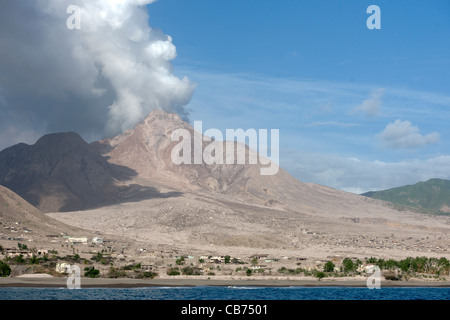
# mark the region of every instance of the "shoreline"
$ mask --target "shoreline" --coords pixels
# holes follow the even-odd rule
[[[213,279],[202,279],[182,278],[176,279],[158,278],[149,280],[133,279],[129,279],[125,278],[121,279],[95,278],[81,278],[81,288],[122,288],[157,287],[187,287],[210,286],[217,286],[226,287],[230,286],[245,287],[366,287],[366,279],[349,279],[341,280],[327,279],[318,281],[313,279]],[[66,284],[67,278],[33,278],[0,278],[0,287],[4,288],[7,287],[54,288],[67,288]],[[427,281],[421,280],[399,281],[381,280],[381,288],[386,287],[450,287],[450,281]]]

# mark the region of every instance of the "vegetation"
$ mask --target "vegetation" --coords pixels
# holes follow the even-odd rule
[[[184,263],[185,260],[183,256],[181,257],[177,259],[176,260],[175,262],[178,266],[179,265],[185,264]]]
[[[142,272],[136,275],[137,278],[148,278],[152,279],[156,277],[157,275],[158,277],[158,273],[153,272],[149,271],[146,271]]]
[[[450,207],[450,199],[448,195],[450,192],[450,180],[432,179],[425,182],[420,182],[414,185],[410,185],[376,192],[369,192],[362,195],[390,202],[405,207],[409,209],[413,208],[425,213],[444,214],[448,215],[450,213],[442,210],[441,208]]]
[[[315,275],[318,279],[319,281],[326,276],[324,272],[319,271],[315,273]]]
[[[231,260],[231,257],[228,255],[226,255],[224,259],[225,264],[229,264]]]
[[[249,276],[251,276],[252,272],[252,270],[251,269],[247,269],[246,271],[246,275]]]
[[[19,243],[18,244],[18,249],[21,250],[27,250],[28,249],[27,245]]]
[[[381,259],[377,259],[372,257],[365,260],[368,263],[372,263],[378,266],[382,270],[392,271],[397,270],[406,274],[412,275],[415,274],[422,274],[445,275],[450,275],[450,262],[447,258],[443,257],[439,259],[438,258],[416,257],[415,258],[409,257],[398,261],[391,259],[387,260]]]
[[[289,269],[285,268],[287,267],[281,267],[278,271],[279,273],[287,275],[297,275],[303,273],[305,273],[305,271],[303,268]]]
[[[101,272],[93,267],[86,267],[84,270],[86,271],[84,275],[87,276],[85,277],[95,278],[99,277],[100,273]]]
[[[123,270],[128,270],[141,269],[141,263],[137,263],[139,264],[134,264],[128,265],[123,267]]]
[[[170,268],[167,271],[167,275],[172,276],[176,276],[180,275],[180,272],[178,268],[172,268],[174,267]]]
[[[351,272],[356,270],[358,266],[354,263],[352,259],[348,258],[344,258],[342,263],[342,267],[344,272]]]
[[[17,263],[24,263],[25,261],[25,259],[24,259],[22,254],[18,255],[17,257],[15,257],[14,261]]]
[[[188,266],[184,268],[181,271],[183,275],[201,275],[201,270],[199,268],[195,267]]]
[[[95,262],[100,263],[104,265],[109,264],[112,262],[112,258],[109,256],[102,255],[104,254],[99,252],[96,255],[92,256],[90,260]],[[74,255],[77,256],[77,255],[78,254]]]
[[[38,264],[41,259],[42,258],[38,258],[34,255],[32,255],[32,257],[30,259],[30,264]]]
[[[108,278],[119,278],[126,277],[126,272],[122,270],[112,267],[111,267],[107,275]]]
[[[334,272],[335,265],[332,261],[329,261],[325,264],[323,272],[324,271],[325,272]]]
[[[0,277],[8,277],[11,273],[11,269],[9,265],[5,262],[4,261],[0,261]]]

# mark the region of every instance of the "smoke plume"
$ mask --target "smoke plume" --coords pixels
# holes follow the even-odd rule
[[[186,107],[192,96],[195,86],[187,77],[179,78],[174,75],[171,61],[176,58],[176,48],[171,37],[156,29],[150,28],[147,6],[156,0],[59,0],[9,1],[0,2],[0,136],[0,149],[17,142],[19,138],[35,139],[43,133],[61,131],[77,131],[87,140],[97,139],[106,135],[110,136],[132,127],[155,108],[177,113],[186,120],[188,116]],[[12,136],[12,132],[23,132]]]

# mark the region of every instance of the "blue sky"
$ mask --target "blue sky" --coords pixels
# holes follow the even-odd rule
[[[32,144],[45,133],[75,131],[89,142],[115,135],[134,126],[156,108],[178,113],[185,119],[203,121],[203,129],[280,129],[280,165],[298,179],[357,193],[394,187],[434,178],[450,179],[450,34],[450,2],[446,0],[421,1],[385,0],[276,0],[63,0],[17,1],[0,1],[0,150],[19,142]],[[369,30],[365,24],[370,15],[366,11],[371,4],[381,8],[381,30]],[[72,17],[66,10],[74,4],[80,11],[80,29],[68,28]]]
[[[177,49],[177,57],[173,62],[176,75],[185,75],[198,84],[189,106],[191,120],[202,120],[205,128],[280,128],[280,165],[302,181],[319,183],[354,192],[382,189],[412,183],[434,177],[450,178],[449,148],[450,90],[450,1],[281,1],[161,0],[148,6],[151,26],[171,36]],[[381,30],[370,30],[366,27],[367,7],[374,4],[381,8]]]

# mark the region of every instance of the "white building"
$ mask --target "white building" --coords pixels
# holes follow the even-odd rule
[[[62,263],[58,263],[56,266],[55,271],[59,273],[69,273],[70,271],[70,264],[64,262]]]
[[[95,244],[101,244],[103,243],[103,239],[98,237],[94,237],[92,240],[92,243]]]
[[[79,243],[86,244],[87,244],[88,240],[88,238],[86,237],[69,237],[68,240],[68,242],[75,244]]]

